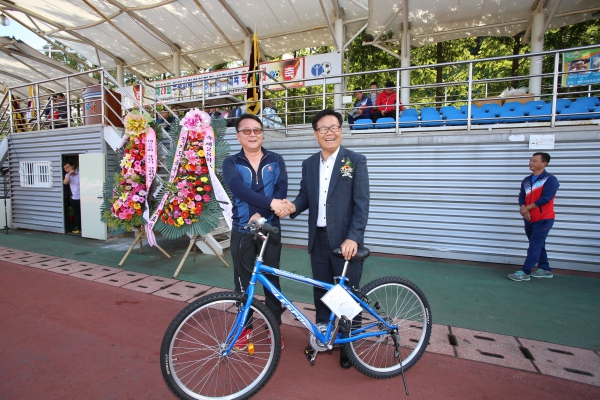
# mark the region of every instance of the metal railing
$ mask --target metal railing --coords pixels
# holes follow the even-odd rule
[[[53,79],[42,80],[33,84],[33,96],[21,95],[28,90],[29,84],[10,87],[0,103],[0,132],[20,132],[86,125],[95,122],[122,128],[122,116],[130,108],[143,108],[156,119],[162,110],[167,110],[177,124],[187,110],[194,107],[203,109],[220,108],[226,111],[229,106],[244,104],[245,86],[234,88],[231,82],[244,80],[249,73],[259,74],[260,110],[265,111],[267,101],[271,102],[277,114],[261,115],[267,128],[289,135],[295,130],[304,131],[315,113],[324,108],[337,106],[337,111],[345,114],[354,101],[339,101],[353,98],[354,89],[343,89],[339,82],[355,81],[377,81],[382,74],[395,76],[398,83],[403,71],[435,77],[434,71],[440,68],[444,71],[452,70],[451,77],[440,83],[432,82],[411,86],[409,102],[403,107],[422,109],[428,107],[465,106],[466,125],[451,126],[442,121],[442,125],[432,128],[421,126],[414,128],[402,128],[400,118],[396,118],[393,129],[378,129],[376,120],[374,131],[399,133],[412,130],[489,129],[482,118],[473,118],[474,106],[498,98],[504,88],[512,85],[528,87],[531,78],[539,78],[542,82],[541,93],[527,95],[532,99],[543,100],[550,105],[549,121],[527,122],[527,126],[555,126],[557,121],[557,103],[558,99],[600,95],[600,85],[593,84],[572,88],[560,87],[560,81],[570,73],[561,70],[560,58],[564,53],[588,49],[596,46],[588,46],[580,48],[438,64],[314,77],[290,81],[278,81],[261,70],[227,75],[229,82],[220,87],[209,84],[209,78],[197,80],[186,85],[154,86],[144,83],[138,84],[140,97],[128,95],[128,88],[124,88],[102,68]],[[505,64],[517,59],[523,63],[520,69],[525,70],[532,59],[550,60],[545,64],[553,64],[553,69],[537,75],[525,73],[515,76],[506,73],[479,79],[473,78],[478,70],[492,71],[509,70]],[[98,77],[100,110],[89,109],[93,102],[85,96],[89,87],[74,85],[74,78],[83,74],[91,74]],[[40,91],[56,90],[57,85],[66,94],[66,115],[57,119],[51,117],[60,106],[54,97],[41,96]],[[525,101],[529,98],[507,96],[499,100]],[[395,84],[395,99],[400,100],[403,88]],[[396,101],[396,115],[400,115],[400,104]],[[159,90],[171,93],[166,99]],[[596,119],[582,123],[597,123]],[[502,122],[501,126],[515,126]],[[120,92],[121,99],[113,90]]]

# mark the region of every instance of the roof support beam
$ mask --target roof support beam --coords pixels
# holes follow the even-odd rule
[[[142,46],[135,41],[135,39],[128,34],[122,29],[118,26],[110,19],[109,19],[99,10],[95,7],[87,0],[82,1],[102,18],[110,25],[125,37],[129,40],[137,47],[141,50],[149,57],[159,65],[166,71],[168,72],[169,70],[166,66],[156,59],[153,54],[148,51]]]
[[[166,44],[170,46],[173,53],[181,50],[181,47],[177,44],[171,41],[170,39],[154,26],[131,9],[129,9],[116,0],[104,0],[107,2],[118,8],[122,11],[126,13],[127,15],[141,24],[163,40]],[[196,72],[199,68],[189,57],[183,56],[184,60],[192,67],[193,72]],[[165,2],[164,6],[165,5],[171,3],[176,0],[170,0]],[[154,8],[158,6],[154,5],[151,7]],[[136,9],[140,9],[138,6]]]
[[[84,43],[97,48],[104,53],[116,61],[121,59],[119,57],[88,39],[82,35],[70,29],[68,29],[64,26],[56,22],[36,13],[34,13],[29,10],[25,8],[4,0],[0,0],[0,5],[4,5],[10,8],[21,12],[29,16],[37,19],[49,25],[53,26],[61,31],[64,31],[69,33],[80,40]]]
[[[200,3],[199,0],[194,0],[194,2],[197,6],[203,13],[205,17],[209,20],[215,29],[219,32],[221,36],[229,45],[233,50],[240,60],[244,60],[243,55],[241,55],[237,49],[225,34],[216,23],[214,20],[206,10]]]
[[[325,17],[327,21],[327,25],[329,29],[336,51],[341,51],[340,44],[337,42],[335,33],[328,14],[326,9],[323,3],[323,0],[319,0],[319,3],[321,7],[323,14]]]
[[[9,13],[5,11],[3,11],[7,16],[17,22],[28,30],[47,42],[50,46],[57,50],[61,51],[68,57],[75,61],[82,66],[86,70],[90,69],[86,64],[84,60],[77,57],[69,52],[66,47],[58,43],[56,43],[50,38],[45,35],[38,32],[32,29]],[[33,19],[29,15],[28,17],[30,20],[41,33],[41,31]]]
[[[550,14],[547,18],[545,24],[542,29],[542,33],[538,39],[540,42],[543,38],[544,34],[547,30],[556,13],[562,2],[562,0],[557,0],[557,1],[553,9]]]

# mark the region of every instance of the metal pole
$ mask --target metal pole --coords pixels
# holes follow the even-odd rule
[[[287,129],[288,123],[288,89],[286,85],[285,90],[285,108],[284,106],[285,112],[285,125]],[[286,128],[286,137],[288,132]]]
[[[105,87],[104,72],[102,71],[100,72],[101,80],[100,86],[101,94],[101,122],[102,126],[105,122],[104,107],[105,96],[104,95],[104,85]],[[140,102],[143,107],[143,97],[141,94],[141,87],[140,90]],[[140,110],[141,113],[144,110]]]
[[[399,136],[399,129],[400,107],[400,86],[398,83],[396,86],[396,95],[395,106],[396,110],[395,127],[395,134]],[[396,82],[400,83],[401,74],[400,70],[396,70]]]
[[[469,72],[468,89],[467,120],[467,130],[470,131],[471,129],[471,115],[472,99],[472,95],[473,73],[473,64],[471,61],[469,64]]]
[[[71,127],[71,119],[70,100],[70,84],[69,77],[66,77],[66,97],[67,117],[67,127]]]
[[[560,62],[559,55],[558,51],[555,55],[554,76],[553,85],[553,89],[551,119],[551,127],[555,127],[556,117],[557,90],[559,75],[558,76]]]
[[[35,84],[36,96],[36,108],[37,130],[40,131],[41,129],[41,120],[40,107],[39,88],[39,84],[37,83]]]
[[[10,133],[14,133],[15,132],[14,125],[14,121],[13,114],[14,110],[13,109],[11,88],[8,91],[8,97],[9,105],[8,110],[9,108],[10,130],[9,128]]]

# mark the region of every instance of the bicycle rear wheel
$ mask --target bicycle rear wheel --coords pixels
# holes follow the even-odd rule
[[[421,290],[413,283],[405,279],[397,277],[384,277],[371,282],[364,286],[361,291],[370,299],[370,305],[377,314],[389,323],[398,326],[399,353],[395,355],[396,348],[394,340],[391,334],[363,339],[345,344],[344,349],[354,366],[363,373],[369,376],[379,378],[387,378],[396,376],[402,372],[401,367],[406,371],[418,361],[427,346],[431,333],[431,314],[428,302]],[[367,326],[376,322],[375,317],[363,310],[360,326]],[[376,324],[365,332],[378,332],[388,329],[381,324]],[[350,331],[356,330],[358,325]]]
[[[161,345],[161,367],[163,376],[171,391],[181,399],[234,399],[249,398],[261,389],[271,377],[278,363],[280,355],[280,331],[273,315],[263,303],[255,299],[251,306],[252,316],[246,324],[245,328],[252,328],[252,333],[246,349],[232,352],[226,358],[220,354],[227,348],[226,338],[234,326],[235,320],[243,305],[241,295],[231,292],[222,292],[202,297],[182,310],[171,323],[166,332]]]

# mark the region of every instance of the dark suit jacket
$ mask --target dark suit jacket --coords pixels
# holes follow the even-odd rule
[[[336,159],[329,186],[326,205],[327,233],[332,250],[340,246],[344,240],[349,239],[356,241],[360,246],[364,244],[364,233],[368,218],[369,206],[369,182],[367,165],[365,156],[346,149],[341,146]],[[320,151],[304,161],[302,165],[302,176],[299,194],[293,202],[297,211],[290,216],[294,218],[307,209],[309,210],[309,235],[308,252],[312,252],[316,231],[316,223],[318,216],[318,196],[320,177],[321,152]],[[352,177],[343,177],[340,170],[349,157],[354,167]]]

